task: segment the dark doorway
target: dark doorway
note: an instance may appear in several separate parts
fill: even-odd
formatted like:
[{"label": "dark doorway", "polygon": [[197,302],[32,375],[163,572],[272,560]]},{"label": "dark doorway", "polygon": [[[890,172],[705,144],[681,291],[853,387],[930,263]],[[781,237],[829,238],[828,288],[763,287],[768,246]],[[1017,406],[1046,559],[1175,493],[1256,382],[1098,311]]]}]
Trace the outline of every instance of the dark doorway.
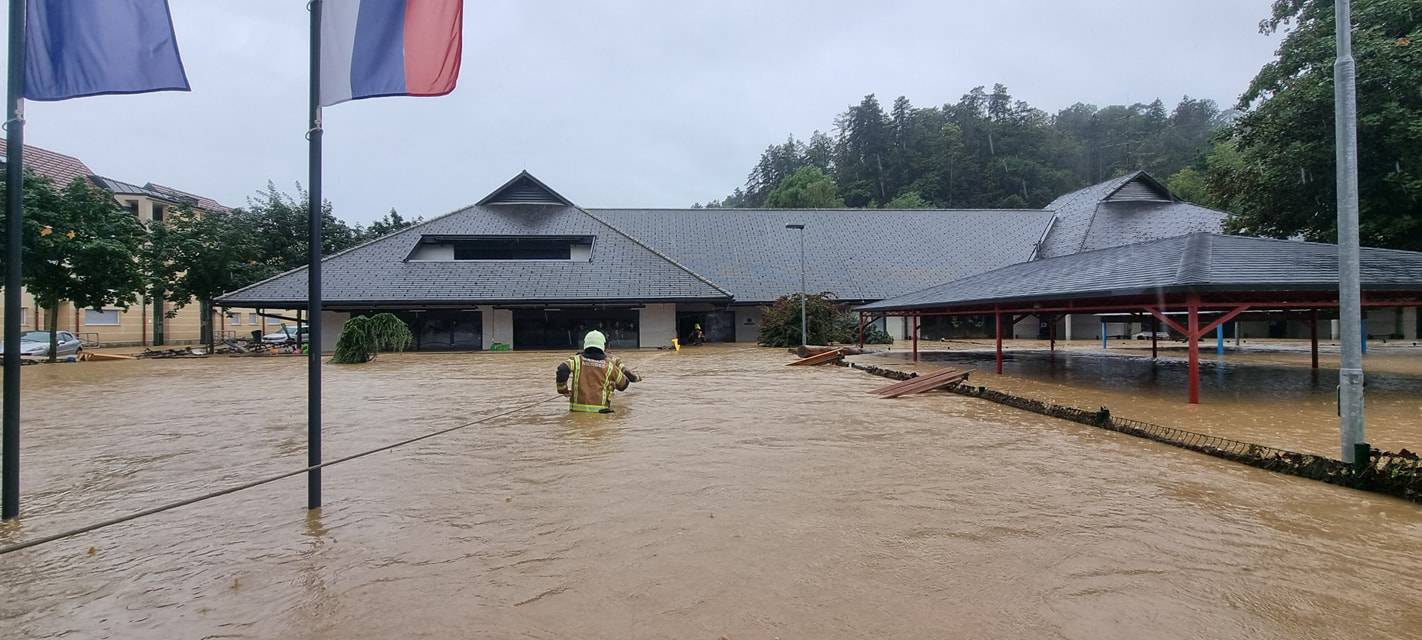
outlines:
[{"label": "dark doorway", "polygon": [[[409,326],[414,339],[411,349],[417,351],[476,351],[482,349],[482,313],[476,310],[432,310],[430,311],[398,311],[392,312]],[[368,312],[361,315],[369,315],[375,312]]]},{"label": "dark doorway", "polygon": [[597,329],[607,336],[609,349],[634,349],[639,347],[639,316],[637,310],[627,309],[623,310],[514,310],[513,315],[513,343],[516,349],[564,349],[577,350],[587,332]]},{"label": "dark doorway", "polygon": [[691,344],[696,325],[700,325],[706,342],[735,342],[735,315],[733,311],[725,310],[721,311],[697,312],[677,312],[677,333],[682,344]]}]

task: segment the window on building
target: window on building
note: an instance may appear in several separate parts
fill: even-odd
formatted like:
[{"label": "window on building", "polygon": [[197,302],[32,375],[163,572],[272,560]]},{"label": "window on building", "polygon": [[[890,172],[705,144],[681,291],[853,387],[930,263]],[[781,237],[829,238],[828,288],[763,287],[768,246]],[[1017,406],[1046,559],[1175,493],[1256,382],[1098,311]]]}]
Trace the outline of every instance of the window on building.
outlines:
[{"label": "window on building", "polygon": [[89,325],[120,325],[120,311],[116,309],[86,309],[84,316],[84,324]]},{"label": "window on building", "polygon": [[152,210],[153,220],[160,222],[165,219],[166,207],[162,205],[155,203]]},{"label": "window on building", "polygon": [[450,236],[425,236],[409,257],[413,260],[453,261],[507,261],[518,260],[541,261],[588,261],[592,252],[593,237],[543,236],[500,236],[496,237]]},{"label": "window on building", "polygon": [[284,322],[279,318],[272,317],[268,316],[270,317],[266,317],[266,324],[271,325],[279,325]]},{"label": "window on building", "polygon": [[226,323],[229,325],[236,326],[241,325],[241,312],[226,312]]},{"label": "window on building", "polygon": [[139,201],[135,200],[127,200],[125,202],[126,206],[135,219],[137,219],[139,215]]},{"label": "window on building", "polygon": [[249,313],[248,318],[249,324],[254,325],[260,325],[259,317],[257,313]]},{"label": "window on building", "polygon": [[21,307],[20,322],[22,326],[29,324],[29,307]]}]

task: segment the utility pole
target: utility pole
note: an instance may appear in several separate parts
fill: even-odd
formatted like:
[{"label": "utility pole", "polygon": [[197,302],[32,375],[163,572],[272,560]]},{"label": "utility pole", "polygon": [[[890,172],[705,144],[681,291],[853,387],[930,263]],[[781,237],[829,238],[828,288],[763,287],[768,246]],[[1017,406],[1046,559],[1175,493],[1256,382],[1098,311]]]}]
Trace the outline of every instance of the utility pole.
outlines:
[{"label": "utility pole", "polygon": [[807,295],[806,285],[804,231],[806,225],[800,224],[787,224],[785,228],[799,231],[800,249],[800,260],[801,282],[800,292],[802,335],[802,346],[808,346],[806,301]]},{"label": "utility pole", "polygon": [[1362,325],[1360,284],[1358,171],[1356,93],[1356,69],[1352,53],[1350,0],[1335,0],[1335,10],[1337,58],[1335,64],[1335,131],[1337,164],[1337,218],[1339,263],[1340,363],[1339,405],[1341,450],[1343,461],[1353,463],[1367,462],[1366,453],[1358,460],[1358,450],[1365,446],[1362,352]]}]

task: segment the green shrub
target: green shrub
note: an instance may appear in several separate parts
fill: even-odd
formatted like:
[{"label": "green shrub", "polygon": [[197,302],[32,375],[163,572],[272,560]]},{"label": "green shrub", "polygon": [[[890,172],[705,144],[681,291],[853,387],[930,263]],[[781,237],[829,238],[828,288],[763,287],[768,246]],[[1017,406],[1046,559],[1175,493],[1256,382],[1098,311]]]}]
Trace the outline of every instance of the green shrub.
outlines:
[{"label": "green shrub", "polygon": [[[836,301],[831,293],[807,295],[805,313],[809,339],[805,343],[822,345],[832,343],[847,344],[858,342],[858,315]],[[801,345],[801,307],[799,294],[780,297],[766,312],[759,337],[759,344],[764,346],[787,347]],[[876,344],[888,343],[892,341],[886,332],[873,327],[865,327],[865,342]]]},{"label": "green shrub", "polygon": [[407,325],[397,317],[389,313],[381,313],[369,316],[356,316],[347,321],[344,325],[333,355],[332,362],[342,364],[355,364],[364,363],[374,359],[379,351],[403,351],[413,341],[413,337]]}]

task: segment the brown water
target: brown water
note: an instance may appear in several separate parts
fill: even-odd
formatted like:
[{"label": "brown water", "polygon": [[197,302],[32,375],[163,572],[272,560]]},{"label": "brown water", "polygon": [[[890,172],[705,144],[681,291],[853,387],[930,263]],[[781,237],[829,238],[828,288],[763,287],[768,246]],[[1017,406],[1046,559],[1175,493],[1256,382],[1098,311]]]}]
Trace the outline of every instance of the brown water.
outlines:
[{"label": "brown water", "polygon": [[[940,344],[926,345],[939,351],[923,352],[917,366],[909,363],[909,353],[900,350],[861,357],[862,361],[896,368],[929,370],[947,365],[976,368],[972,383],[1090,410],[1105,405],[1121,416],[1277,447],[1338,457],[1341,453],[1336,390],[1338,379],[1336,348],[1325,348],[1318,370],[1311,370],[1307,342],[1253,347],[1217,356],[1212,348],[1201,356],[1201,405],[1187,404],[1188,368],[1184,348],[1162,348],[1159,362],[1151,363],[1149,343],[1123,342],[1107,352],[1079,348],[1053,353],[1034,341],[1019,341],[1005,355],[1003,376],[994,375],[994,355],[989,344],[955,343],[945,352]],[[1367,441],[1382,449],[1422,451],[1422,347],[1375,347],[1364,360],[1367,387],[1365,407]]]},{"label": "brown water", "polygon": [[[534,638],[1249,638],[1422,637],[1422,509],[1418,505],[1276,474],[966,398],[942,395],[886,401],[865,396],[884,380],[839,368],[786,368],[781,351],[710,349],[623,354],[646,375],[611,416],[568,415],[558,403],[326,470],[326,508],[308,517],[300,477],[0,558],[0,636],[7,638],[366,638],[413,637]],[[304,369],[299,359],[215,359],[27,367],[24,525],[0,530],[1,545],[302,465]],[[327,454],[334,458],[550,396],[556,354],[388,355],[366,366],[327,368]]]}]

